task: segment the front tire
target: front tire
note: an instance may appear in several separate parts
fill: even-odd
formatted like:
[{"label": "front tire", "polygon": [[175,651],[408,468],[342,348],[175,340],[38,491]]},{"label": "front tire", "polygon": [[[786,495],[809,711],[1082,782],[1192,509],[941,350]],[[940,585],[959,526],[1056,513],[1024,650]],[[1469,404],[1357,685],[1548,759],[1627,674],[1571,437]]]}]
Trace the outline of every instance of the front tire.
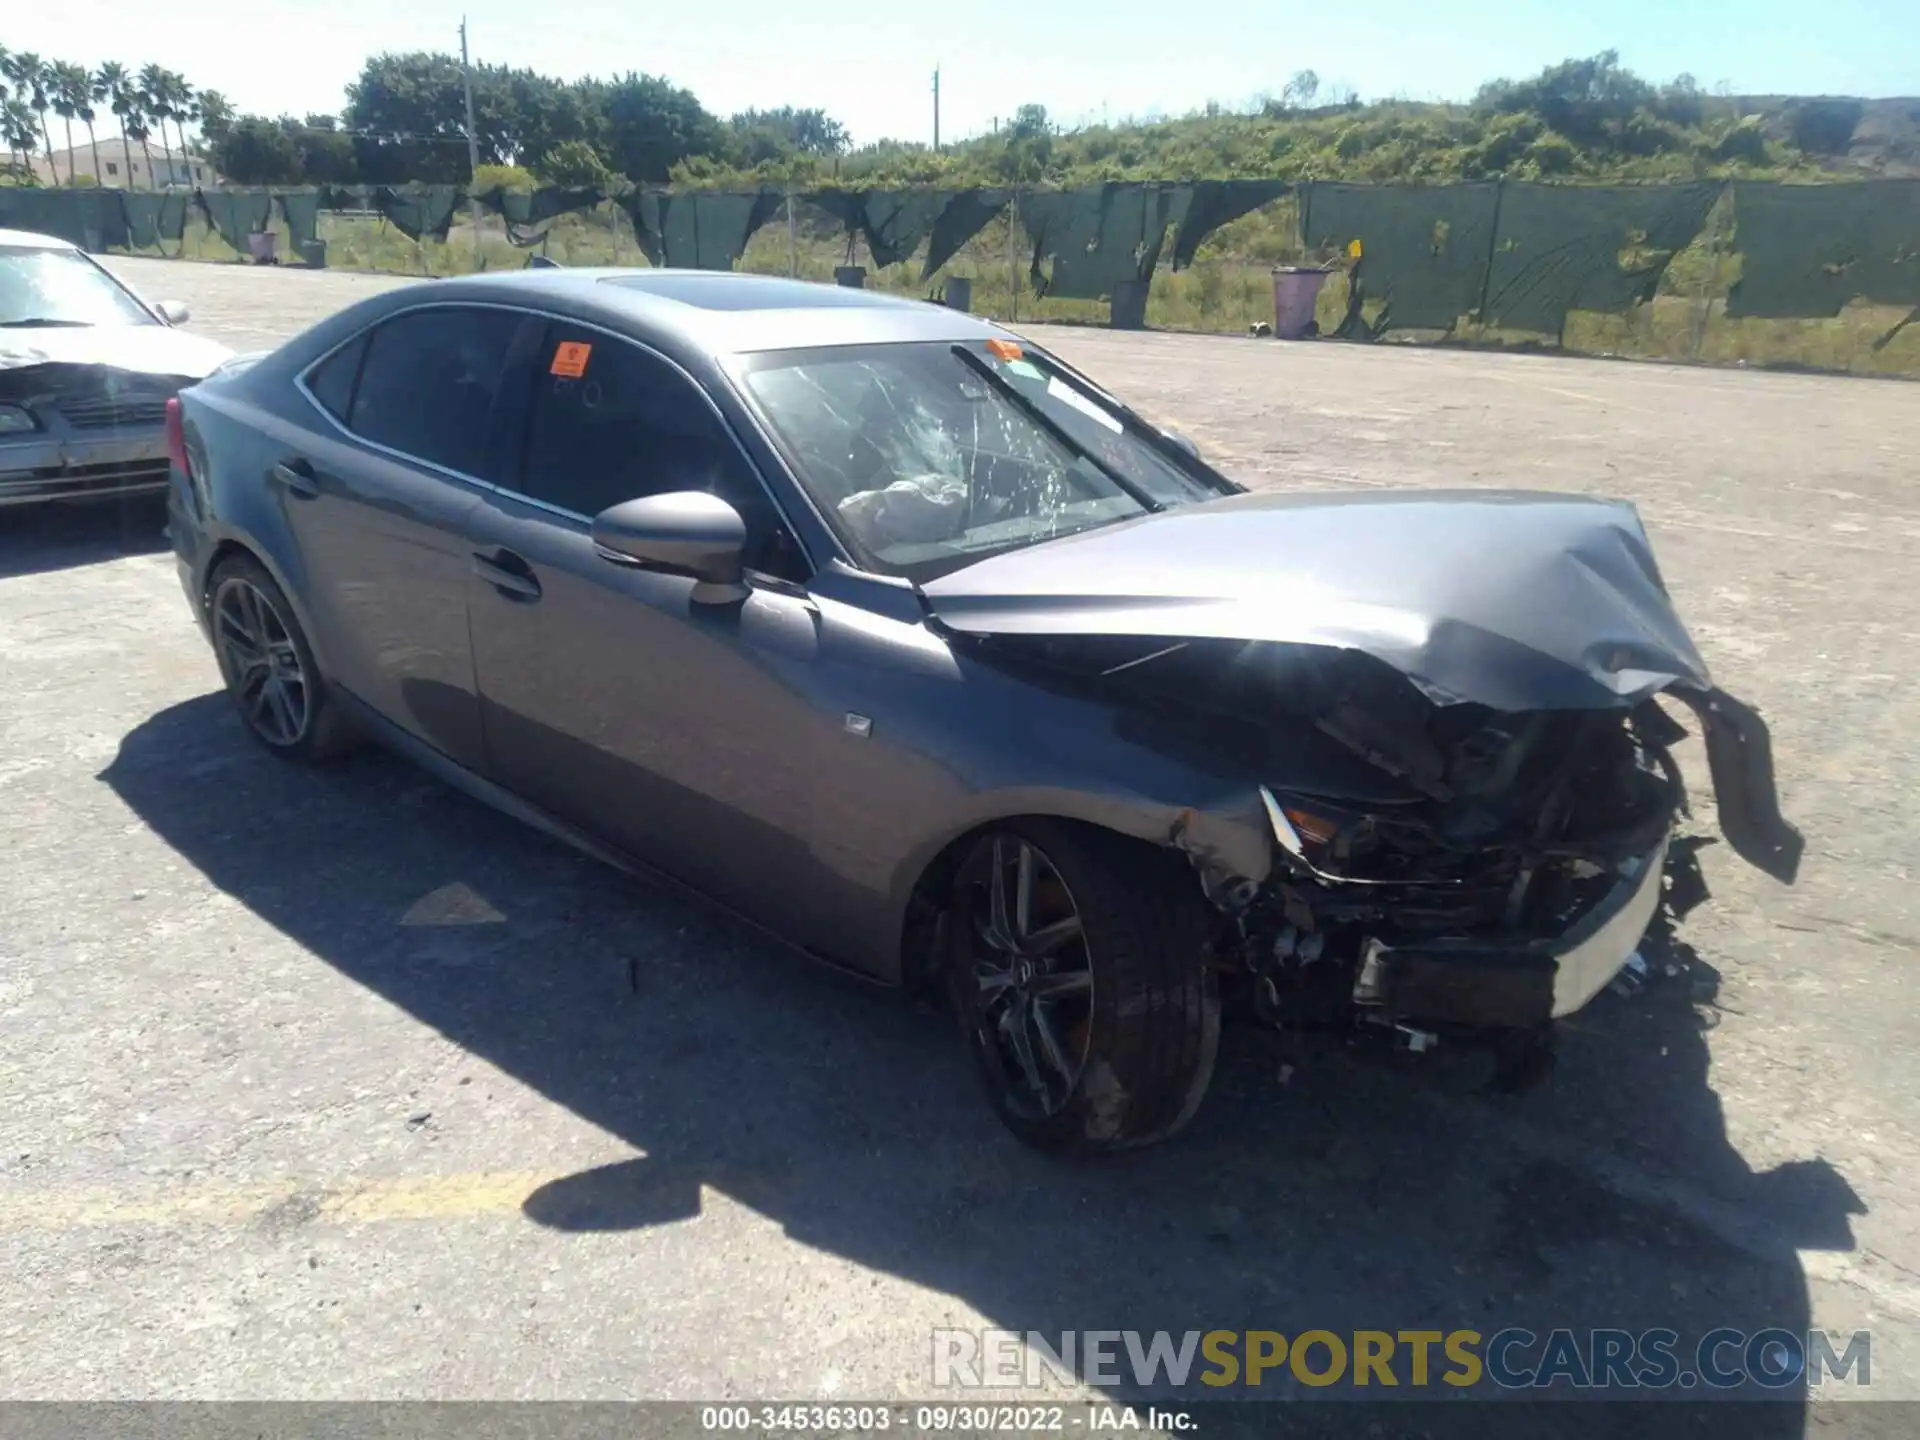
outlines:
[{"label": "front tire", "polygon": [[217,565],[208,588],[208,611],[214,648],[228,692],[250,735],[269,750],[285,758],[313,762],[331,758],[351,746],[345,718],[337,711],[290,601],[262,565],[248,556],[233,556]]},{"label": "front tire", "polygon": [[1104,1151],[1143,1145],[1173,1135],[1195,1114],[1209,1084],[1217,1052],[1221,1010],[1216,976],[1208,964],[1206,915],[1197,884],[1177,858],[1108,832],[1068,823],[1036,820],[1010,823],[978,839],[956,872],[948,928],[948,980],[961,1027],[989,1099],[1005,1124],[1025,1141],[1047,1151]]}]

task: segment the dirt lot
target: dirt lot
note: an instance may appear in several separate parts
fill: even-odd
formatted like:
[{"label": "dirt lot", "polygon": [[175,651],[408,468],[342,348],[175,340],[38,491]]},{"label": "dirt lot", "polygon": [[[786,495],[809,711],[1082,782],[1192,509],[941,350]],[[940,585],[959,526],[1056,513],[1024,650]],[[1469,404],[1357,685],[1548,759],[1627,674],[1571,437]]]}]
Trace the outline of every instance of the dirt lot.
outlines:
[{"label": "dirt lot", "polygon": [[[1055,1165],[1017,1148],[978,1099],[947,1020],[809,968],[713,916],[619,878],[375,755],[311,774],[277,764],[243,739],[183,605],[152,507],[0,516],[0,1248],[0,1395],[15,1397],[910,1397],[928,1393],[933,1326],[1067,1329],[1643,1327],[1874,1330],[1873,1394],[1920,1399],[1920,1084],[1916,1084],[1916,761],[1920,386],[1550,359],[1056,330],[1046,342],[1191,435],[1254,486],[1512,486],[1608,491],[1639,503],[1680,603],[1721,683],[1771,717],[1786,805],[1811,838],[1802,884],[1783,889],[1710,846],[1703,859],[1717,902],[1689,920],[1672,974],[1631,1000],[1607,995],[1571,1026],[1552,1082],[1520,1097],[1473,1098],[1321,1052],[1282,1081],[1265,1037],[1230,1031],[1214,1096],[1182,1141],[1107,1165]],[[258,349],[386,279],[119,261],[149,296],[186,299],[204,333]],[[1744,1432],[1798,1434],[1808,1418],[1793,1412]],[[1698,793],[1708,792],[1697,745],[1683,756]]]}]

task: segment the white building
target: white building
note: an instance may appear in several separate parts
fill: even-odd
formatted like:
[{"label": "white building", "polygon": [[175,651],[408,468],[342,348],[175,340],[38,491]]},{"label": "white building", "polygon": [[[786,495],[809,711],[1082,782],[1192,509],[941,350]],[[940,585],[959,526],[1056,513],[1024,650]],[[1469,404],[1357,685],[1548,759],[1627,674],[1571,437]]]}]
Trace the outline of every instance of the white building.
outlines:
[{"label": "white building", "polygon": [[70,185],[75,177],[93,176],[102,187],[141,190],[164,188],[169,185],[195,186],[219,183],[210,165],[203,157],[174,154],[170,160],[160,146],[149,141],[150,158],[136,142],[125,146],[118,135],[98,138],[98,169],[96,173],[94,147],[85,144],[53,152],[51,168],[43,151],[31,155],[32,170],[42,184],[59,187]]}]

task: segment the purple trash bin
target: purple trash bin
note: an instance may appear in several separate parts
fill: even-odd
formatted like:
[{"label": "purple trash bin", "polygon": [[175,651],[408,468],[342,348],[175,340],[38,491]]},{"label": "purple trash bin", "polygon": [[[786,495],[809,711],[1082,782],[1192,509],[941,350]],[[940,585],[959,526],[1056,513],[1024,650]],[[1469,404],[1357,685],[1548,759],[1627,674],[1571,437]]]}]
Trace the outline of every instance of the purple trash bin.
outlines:
[{"label": "purple trash bin", "polygon": [[1282,339],[1301,339],[1308,335],[1314,319],[1317,296],[1329,273],[1326,269],[1315,267],[1279,266],[1272,270],[1275,311],[1274,335]]}]

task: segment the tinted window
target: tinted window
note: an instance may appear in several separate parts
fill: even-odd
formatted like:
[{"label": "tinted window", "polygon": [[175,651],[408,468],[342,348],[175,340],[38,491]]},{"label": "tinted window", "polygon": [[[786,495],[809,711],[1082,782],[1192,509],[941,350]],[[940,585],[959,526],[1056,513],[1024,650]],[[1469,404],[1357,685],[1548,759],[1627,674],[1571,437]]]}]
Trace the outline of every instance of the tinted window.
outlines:
[{"label": "tinted window", "polygon": [[364,333],[335,352],[309,373],[306,379],[307,386],[314,399],[333,416],[344,423],[347,419],[355,384],[368,343],[368,337]]},{"label": "tinted window", "polygon": [[350,428],[367,440],[468,475],[487,479],[487,429],[517,320],[512,313],[503,310],[437,307],[406,313],[373,329],[352,400]]},{"label": "tinted window", "polygon": [[725,498],[741,512],[749,533],[748,562],[753,568],[792,578],[798,556],[757,476],[699,389],[669,363],[600,332],[553,324],[537,357],[519,490],[533,498],[587,517],[632,498],[688,490],[705,490]]}]

